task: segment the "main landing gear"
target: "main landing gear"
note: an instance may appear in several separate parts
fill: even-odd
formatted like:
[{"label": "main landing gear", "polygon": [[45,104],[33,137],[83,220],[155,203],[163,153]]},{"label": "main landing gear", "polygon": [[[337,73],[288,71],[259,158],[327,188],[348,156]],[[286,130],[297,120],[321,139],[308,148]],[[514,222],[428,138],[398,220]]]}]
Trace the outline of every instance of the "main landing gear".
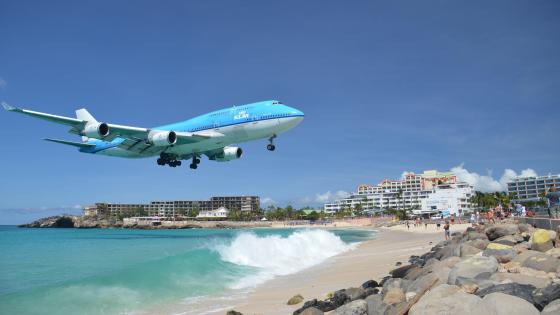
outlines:
[{"label": "main landing gear", "polygon": [[200,164],[200,159],[198,157],[194,156],[193,155],[192,162],[190,165],[190,168],[193,169],[197,169],[199,162]]},{"label": "main landing gear", "polygon": [[267,145],[267,149],[270,151],[274,151],[275,149],[275,145],[273,143],[274,138],[278,137],[275,135],[274,135],[269,138],[269,144]]},{"label": "main landing gear", "polygon": [[168,165],[171,167],[174,167],[181,166],[182,162],[181,161],[176,159],[176,157],[170,154],[165,153],[161,153],[160,156],[161,157],[157,159],[157,164],[161,166]]}]

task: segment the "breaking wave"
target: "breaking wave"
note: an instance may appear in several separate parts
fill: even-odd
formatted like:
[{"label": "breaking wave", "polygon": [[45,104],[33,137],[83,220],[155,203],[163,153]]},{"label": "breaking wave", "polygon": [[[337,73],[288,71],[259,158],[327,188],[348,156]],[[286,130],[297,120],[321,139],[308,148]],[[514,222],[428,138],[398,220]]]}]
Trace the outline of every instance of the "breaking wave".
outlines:
[{"label": "breaking wave", "polygon": [[215,247],[222,260],[238,265],[258,268],[258,273],[246,277],[235,283],[231,288],[242,288],[254,286],[277,276],[290,274],[318,264],[333,256],[352,249],[353,245],[347,244],[338,236],[331,232],[323,230],[304,230],[295,232],[285,237],[277,235],[259,236],[252,233],[242,233],[235,237],[229,245],[223,245]]}]

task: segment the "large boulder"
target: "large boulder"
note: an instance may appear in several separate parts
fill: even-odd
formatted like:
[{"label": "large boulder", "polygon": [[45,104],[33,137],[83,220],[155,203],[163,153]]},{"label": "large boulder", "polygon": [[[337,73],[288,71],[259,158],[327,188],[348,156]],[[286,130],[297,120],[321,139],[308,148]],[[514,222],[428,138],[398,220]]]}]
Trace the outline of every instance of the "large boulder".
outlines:
[{"label": "large boulder", "polygon": [[379,285],[379,283],[377,281],[373,280],[369,280],[365,282],[360,286],[364,289],[373,288],[380,286]]},{"label": "large boulder", "polygon": [[346,289],[345,292],[351,302],[352,301],[359,299],[362,299],[366,297],[366,293],[364,289],[362,288],[351,287],[351,288]]},{"label": "large boulder", "polygon": [[463,260],[460,257],[456,256],[452,256],[442,260],[441,263],[443,266],[447,267],[452,268],[458,263]]},{"label": "large boulder", "polygon": [[367,313],[367,302],[364,300],[356,300],[342,306],[338,308],[331,313],[329,314],[334,315],[366,315]]},{"label": "large boulder", "polygon": [[387,293],[390,290],[394,288],[399,288],[403,291],[406,291],[407,286],[412,282],[409,280],[397,278],[393,278],[388,280],[383,284],[383,288],[382,290],[383,294]]},{"label": "large boulder", "polygon": [[494,225],[490,226],[485,229],[485,233],[489,240],[492,241],[501,237],[508,235],[513,235],[519,233],[519,229],[517,224],[497,224],[499,225]]},{"label": "large boulder", "polygon": [[324,312],[314,307],[310,307],[303,310],[304,311],[298,314],[302,315],[323,315],[324,313]]},{"label": "large boulder", "polygon": [[534,286],[526,284],[512,283],[506,283],[504,284],[500,284],[496,285],[486,288],[477,290],[476,295],[480,297],[484,297],[489,294],[497,292],[514,296],[524,299],[533,305],[534,298],[533,300],[533,292],[536,288]]},{"label": "large boulder", "polygon": [[413,281],[410,285],[409,285],[405,294],[406,301],[409,301],[413,299],[418,295],[422,295],[429,289],[440,281],[438,277],[435,273],[430,273]]},{"label": "large boulder", "polygon": [[553,248],[545,252],[546,254],[556,258],[559,259],[560,259],[560,247],[556,247],[558,248]]},{"label": "large boulder", "polygon": [[544,288],[535,290],[533,294],[534,305],[541,310],[553,301],[559,299],[560,299],[560,283],[554,283]]},{"label": "large boulder", "polygon": [[404,292],[401,288],[395,287],[397,288],[391,288],[386,292],[384,293],[383,298],[383,303],[388,304],[386,305],[391,305],[399,303],[405,301],[405,296]]},{"label": "large boulder", "polygon": [[531,248],[532,250],[536,250],[541,252],[545,252],[553,248],[553,238],[551,238],[551,234],[549,230],[540,229],[536,229],[531,238]]},{"label": "large boulder", "polygon": [[502,263],[506,263],[512,260],[517,254],[515,250],[513,250],[512,246],[506,245],[499,243],[494,243],[494,242],[489,244],[482,254],[484,256],[492,256],[496,258],[498,262]]},{"label": "large boulder", "polygon": [[536,277],[532,275],[529,275],[518,273],[499,272],[494,274],[490,278],[490,280],[495,281],[501,283],[512,282],[522,284],[526,284],[534,286],[536,288],[542,288],[546,287],[551,284],[551,280],[546,277]]},{"label": "large boulder", "polygon": [[499,238],[493,241],[495,243],[502,244],[506,245],[513,246],[524,241],[524,238],[519,234],[515,234],[513,235],[507,235]]},{"label": "large boulder", "polygon": [[530,303],[525,300],[518,297],[497,292],[486,295],[481,302],[476,305],[472,311],[473,314],[504,315],[539,315],[539,311]]},{"label": "large boulder", "polygon": [[560,299],[559,299],[550,303],[542,310],[541,315],[556,315],[560,314]]},{"label": "large boulder", "polygon": [[473,256],[477,254],[482,251],[481,249],[473,246],[467,243],[464,243],[460,245],[460,257],[468,257]]},{"label": "large boulder", "polygon": [[488,240],[487,234],[478,232],[471,231],[467,233],[466,238],[468,241],[477,240]]},{"label": "large boulder", "polygon": [[486,248],[489,243],[489,242],[486,238],[484,239],[477,239],[465,242],[464,244],[468,244],[469,245],[477,248],[481,250],[487,249]]},{"label": "large boulder", "polygon": [[413,265],[406,265],[392,270],[391,269],[390,273],[393,278],[401,278],[405,277],[406,274],[415,268],[419,268],[417,266]]},{"label": "large boulder", "polygon": [[557,270],[560,266],[560,260],[544,253],[532,250],[530,250],[521,253],[514,258],[511,262],[518,262],[522,267],[526,267],[547,272],[557,272]]},{"label": "large boulder", "polygon": [[457,278],[461,277],[466,278],[474,278],[482,274],[486,273],[491,274],[497,271],[498,267],[498,263],[496,258],[492,257],[478,256],[473,256],[462,261],[456,264],[450,271],[447,283],[450,284],[456,284]]},{"label": "large boulder", "polygon": [[471,310],[479,303],[481,299],[475,295],[465,293],[460,291],[459,287],[445,284],[441,284],[426,293],[417,303],[413,305],[409,312],[409,315],[422,315],[445,314],[471,314]]},{"label": "large boulder", "polygon": [[383,303],[383,299],[381,295],[370,295],[372,296],[368,296],[365,300],[367,304],[367,314],[370,315],[383,315],[388,306],[388,305]]}]

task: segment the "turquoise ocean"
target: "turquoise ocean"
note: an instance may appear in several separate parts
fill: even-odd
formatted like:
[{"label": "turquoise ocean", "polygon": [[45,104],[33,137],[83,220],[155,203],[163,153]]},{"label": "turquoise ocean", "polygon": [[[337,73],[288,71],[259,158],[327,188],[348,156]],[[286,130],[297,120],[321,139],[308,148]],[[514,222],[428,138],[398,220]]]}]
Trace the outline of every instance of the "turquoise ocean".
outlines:
[{"label": "turquoise ocean", "polygon": [[208,311],[227,309],[237,299],[260,284],[276,277],[293,273],[318,264],[335,255],[350,250],[358,243],[374,237],[374,232],[365,230],[281,229],[183,230],[72,229],[28,229],[0,225],[0,314],[202,314]]}]

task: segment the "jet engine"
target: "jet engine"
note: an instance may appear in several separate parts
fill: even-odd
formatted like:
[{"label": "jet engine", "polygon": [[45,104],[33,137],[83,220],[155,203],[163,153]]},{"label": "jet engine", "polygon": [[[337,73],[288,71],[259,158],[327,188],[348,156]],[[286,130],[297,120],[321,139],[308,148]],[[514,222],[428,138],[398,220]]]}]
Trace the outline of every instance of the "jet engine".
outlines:
[{"label": "jet engine", "polygon": [[177,141],[177,136],[175,132],[173,131],[153,131],[148,134],[148,142],[155,146],[165,146],[174,145]]},{"label": "jet engine", "polygon": [[82,131],[82,135],[87,136],[85,137],[92,138],[101,139],[109,135],[110,130],[108,124],[104,123],[94,122],[90,122],[88,123],[87,123]]},{"label": "jet engine", "polygon": [[220,162],[224,162],[233,160],[238,159],[241,157],[243,152],[241,148],[237,147],[229,146],[223,148],[223,151],[215,156],[215,160]]}]

